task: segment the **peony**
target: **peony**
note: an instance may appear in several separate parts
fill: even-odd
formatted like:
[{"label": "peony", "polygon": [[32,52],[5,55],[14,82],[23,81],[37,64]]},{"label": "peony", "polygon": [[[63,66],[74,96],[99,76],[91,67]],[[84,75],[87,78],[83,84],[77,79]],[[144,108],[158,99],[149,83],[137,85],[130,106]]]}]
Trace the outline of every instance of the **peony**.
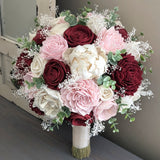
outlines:
[{"label": "peony", "polygon": [[65,88],[63,88],[60,90],[61,94],[61,97],[65,106],[66,106],[71,110],[69,111],[77,113],[83,116],[87,115],[85,114],[90,114],[91,110],[92,112],[93,107],[98,105],[99,103],[99,95],[100,97],[99,89],[96,83],[92,80],[80,80],[75,83],[71,84]]},{"label": "peony", "polygon": [[[27,96],[29,99],[33,99],[35,94],[36,92],[37,94],[37,90],[38,91],[36,87],[34,86],[29,89],[27,83],[24,83],[24,92]],[[33,82],[33,76],[32,72],[28,72],[23,78],[25,82],[26,81],[30,83]]]},{"label": "peony", "polygon": [[104,73],[107,61],[107,58],[104,51],[100,48],[96,47],[93,45],[85,45],[83,46],[78,46],[72,50],[71,49],[71,53],[66,52],[65,54],[64,52],[63,58],[69,65],[70,66],[72,75],[78,76],[83,79],[88,79],[97,78]]},{"label": "peony", "polygon": [[42,75],[44,71],[45,65],[47,62],[46,60],[42,59],[40,55],[38,54],[36,55],[35,55],[31,64],[31,71],[33,75],[33,77],[37,77],[37,78],[41,76]]},{"label": "peony", "polygon": [[68,47],[67,42],[62,36],[58,35],[52,35],[54,36],[47,37],[47,39],[42,43],[43,45],[40,49],[40,51],[42,58],[49,60],[55,58],[53,59],[62,60],[62,54],[66,51]]},{"label": "peony", "polygon": [[114,94],[112,89],[110,88],[106,88],[102,86],[99,87],[100,93],[100,99],[103,101],[108,101],[108,100],[113,98]]},{"label": "peony", "polygon": [[[131,56],[129,53],[128,55],[124,54],[123,57],[118,63],[119,68],[118,68],[111,74],[112,79],[116,81],[116,91],[119,92],[124,92],[125,95],[133,95],[137,90],[141,83],[142,79],[142,75],[143,73],[138,63],[134,58],[134,56]],[[122,94],[121,96],[123,96]]]},{"label": "peony", "polygon": [[93,123],[92,112],[91,113],[84,116],[80,115],[76,113],[73,113],[72,111],[70,118],[66,119],[68,120],[73,124],[71,125],[80,126],[86,126],[86,123],[90,124]]},{"label": "peony", "polygon": [[95,41],[97,37],[87,26],[81,25],[78,25],[71,27],[67,29],[64,33],[64,38],[67,40],[69,47],[75,47],[79,45],[91,44],[95,42],[93,41]]},{"label": "peony", "polygon": [[64,81],[70,73],[70,69],[68,65],[64,64],[62,61],[54,60],[56,59],[52,59],[46,64],[45,69],[43,75],[44,81],[45,79],[45,83],[49,86],[48,87],[55,90],[59,90],[58,85]]},{"label": "peony", "polygon": [[103,28],[99,34],[98,35],[97,41],[99,46],[100,46],[107,52],[116,52],[117,50],[121,50],[125,48],[125,44],[124,40],[122,36],[119,32],[120,31],[116,31],[114,27],[111,27],[111,28],[107,30],[106,28]]},{"label": "peony", "polygon": [[105,101],[100,103],[100,105],[96,106],[93,111],[94,115],[96,120],[103,121],[109,120],[110,118],[115,116],[117,114],[118,106],[116,102],[112,99],[111,99],[107,101]]},{"label": "peony", "polygon": [[61,110],[62,105],[63,107],[63,103],[61,99],[60,94],[58,91],[52,90],[48,88],[45,86],[39,90],[35,96],[34,105],[34,106],[38,107],[41,111],[43,111],[46,116],[51,119],[53,119],[57,118],[57,115]]}]

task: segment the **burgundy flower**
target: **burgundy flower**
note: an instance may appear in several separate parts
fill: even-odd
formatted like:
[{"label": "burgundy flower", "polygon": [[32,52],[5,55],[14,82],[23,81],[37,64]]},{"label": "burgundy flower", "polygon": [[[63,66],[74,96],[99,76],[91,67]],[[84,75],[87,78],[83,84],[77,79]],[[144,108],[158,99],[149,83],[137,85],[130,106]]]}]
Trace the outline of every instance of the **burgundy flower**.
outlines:
[{"label": "burgundy flower", "polygon": [[113,81],[114,79],[116,82],[116,91],[123,95],[123,90],[125,95],[132,95],[136,92],[138,88],[141,83],[142,79],[142,73],[143,73],[138,63],[134,58],[135,57],[130,55],[132,54],[127,55],[125,54],[121,56],[123,56],[123,59],[118,62],[118,68],[114,71],[113,72],[111,76]]},{"label": "burgundy flower", "polygon": [[19,75],[20,73],[23,77],[29,70],[30,72],[30,66],[32,62],[33,58],[34,57],[31,57],[27,54],[29,53],[22,52],[18,58],[17,59],[16,66],[18,71],[17,71]]},{"label": "burgundy flower", "polygon": [[44,115],[44,112],[42,111],[37,107],[33,107],[34,99],[31,99],[29,103],[29,107],[32,108],[30,109],[39,115]]},{"label": "burgundy flower", "polygon": [[95,41],[97,37],[87,26],[81,25],[78,25],[71,27],[67,29],[64,33],[64,38],[67,40],[69,47],[75,47],[79,45],[91,44]]},{"label": "burgundy flower", "polygon": [[33,39],[33,41],[35,41],[37,45],[43,46],[42,45],[42,43],[45,39],[46,41],[46,34],[44,34],[43,29],[41,29],[37,31],[36,35]]},{"label": "burgundy flower", "polygon": [[73,124],[71,125],[80,126],[86,126],[86,123],[84,122],[87,122],[87,119],[89,124],[93,123],[93,115],[92,111],[91,113],[84,116],[80,115],[76,113],[73,113],[72,111],[70,118],[68,120]]},{"label": "burgundy flower", "polygon": [[128,32],[126,31],[127,30],[123,28],[118,25],[116,26],[115,27],[115,28],[118,32],[119,30],[119,32],[122,36],[124,39],[125,42],[129,36],[128,37]]},{"label": "burgundy flower", "polygon": [[64,63],[64,62],[56,60],[57,59],[52,59],[46,64],[43,76],[44,79],[46,84],[47,84],[49,88],[56,90],[59,90],[58,85],[62,82],[67,78],[68,74],[70,74],[70,70],[69,66]]}]

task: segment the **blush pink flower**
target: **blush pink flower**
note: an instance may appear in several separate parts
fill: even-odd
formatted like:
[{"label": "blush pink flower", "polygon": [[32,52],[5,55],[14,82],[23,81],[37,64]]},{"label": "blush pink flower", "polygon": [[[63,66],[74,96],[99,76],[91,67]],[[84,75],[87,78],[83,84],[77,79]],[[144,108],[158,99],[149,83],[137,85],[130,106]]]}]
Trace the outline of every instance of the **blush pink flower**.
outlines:
[{"label": "blush pink flower", "polygon": [[[29,99],[33,99],[35,94],[37,93],[37,88],[35,86],[30,88],[31,89],[29,89],[27,84],[25,82],[24,84],[24,92],[27,96]],[[24,81],[28,81],[30,84],[33,80],[33,76],[32,72],[28,72],[23,78],[24,78]]]},{"label": "blush pink flower", "polygon": [[103,28],[98,35],[98,36],[97,40],[99,45],[107,52],[116,52],[117,50],[121,50],[125,48],[125,44],[124,40],[122,36],[119,32],[120,31],[116,31],[114,27],[111,27],[111,28],[107,30],[106,28]]},{"label": "blush pink flower", "polygon": [[85,114],[90,114],[90,113],[93,109],[93,107],[98,105],[99,103],[100,92],[98,87],[96,83],[92,80],[80,80],[75,83],[68,86],[69,87],[63,88],[61,90],[61,97],[65,106],[69,108],[71,112],[77,113],[83,116],[87,115]]},{"label": "blush pink flower", "polygon": [[52,59],[62,60],[62,54],[68,49],[68,45],[67,42],[62,36],[58,35],[52,35],[54,36],[47,37],[45,41],[43,41],[42,46],[40,50],[40,51],[42,58],[49,60]]},{"label": "blush pink flower", "polygon": [[95,118],[96,119],[100,121],[104,121],[108,120],[112,117],[113,117],[117,114],[118,106],[116,102],[112,99],[109,99],[111,100],[101,102],[99,105],[95,107],[93,111]]}]

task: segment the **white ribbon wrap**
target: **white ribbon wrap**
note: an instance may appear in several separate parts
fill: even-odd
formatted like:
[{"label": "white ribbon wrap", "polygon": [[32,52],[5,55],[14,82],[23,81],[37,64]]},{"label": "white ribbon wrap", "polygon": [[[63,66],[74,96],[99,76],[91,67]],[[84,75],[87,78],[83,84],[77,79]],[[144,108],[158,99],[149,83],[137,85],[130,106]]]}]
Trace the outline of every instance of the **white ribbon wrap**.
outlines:
[{"label": "white ribbon wrap", "polygon": [[88,146],[90,142],[90,133],[89,135],[90,131],[90,126],[76,126],[72,125],[72,139],[73,137],[72,142],[74,147],[80,149],[84,148]]}]

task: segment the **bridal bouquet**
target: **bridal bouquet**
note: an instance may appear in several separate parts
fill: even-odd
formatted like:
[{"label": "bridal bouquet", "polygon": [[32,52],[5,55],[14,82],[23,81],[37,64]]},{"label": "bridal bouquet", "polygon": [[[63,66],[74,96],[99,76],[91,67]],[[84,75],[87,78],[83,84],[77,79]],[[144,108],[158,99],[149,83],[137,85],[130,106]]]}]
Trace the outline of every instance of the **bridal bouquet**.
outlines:
[{"label": "bridal bouquet", "polygon": [[[68,10],[61,12],[57,18],[46,15],[41,15],[36,21],[36,29],[31,32],[28,37],[19,38],[18,41],[21,45],[19,55],[13,63],[13,69],[11,75],[12,81],[18,89],[17,94],[24,96],[28,100],[30,108],[35,112],[40,115],[43,120],[42,124],[43,128],[51,131],[66,121],[71,123],[73,127],[73,145],[72,152],[75,157],[80,158],[89,156],[90,150],[89,137],[96,135],[105,129],[103,121],[108,121],[114,133],[119,131],[116,125],[118,125],[116,115],[120,114],[131,122],[135,120],[133,114],[140,110],[140,100],[141,96],[152,96],[152,92],[147,89],[150,82],[142,77],[143,73],[146,73],[147,69],[144,65],[145,60],[150,57],[152,50],[151,46],[146,42],[140,41],[138,38],[144,34],[136,35],[134,29],[129,33],[122,24],[117,13],[118,8],[101,12],[85,7],[81,9],[81,13],[76,16]],[[82,139],[80,135],[82,133]]]}]

